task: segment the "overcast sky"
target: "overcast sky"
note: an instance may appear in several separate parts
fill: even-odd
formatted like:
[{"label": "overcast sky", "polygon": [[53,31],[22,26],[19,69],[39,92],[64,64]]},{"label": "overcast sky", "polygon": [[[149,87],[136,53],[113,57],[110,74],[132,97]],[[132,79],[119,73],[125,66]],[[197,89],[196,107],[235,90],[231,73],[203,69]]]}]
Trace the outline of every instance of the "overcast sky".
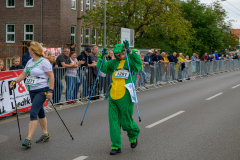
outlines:
[{"label": "overcast sky", "polygon": [[[224,9],[225,9],[227,13],[227,17],[230,17],[226,20],[233,20],[232,22],[234,30],[235,29],[240,29],[240,0],[225,0],[227,1],[222,1],[221,3]],[[214,1],[216,0],[200,0],[201,3],[204,3],[209,5]],[[218,0],[220,1],[222,0]]]}]

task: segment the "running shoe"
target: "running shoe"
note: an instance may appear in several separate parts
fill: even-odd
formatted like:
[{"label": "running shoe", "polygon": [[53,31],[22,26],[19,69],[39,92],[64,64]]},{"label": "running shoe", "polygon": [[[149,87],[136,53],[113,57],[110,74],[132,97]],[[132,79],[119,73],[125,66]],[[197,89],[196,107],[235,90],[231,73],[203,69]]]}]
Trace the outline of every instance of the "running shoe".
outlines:
[{"label": "running shoe", "polygon": [[44,133],[36,142],[37,143],[41,142],[45,142],[49,141],[49,137],[50,139],[49,135],[49,133],[47,137]]},{"label": "running shoe", "polygon": [[23,146],[27,148],[31,148],[31,139],[27,137],[22,144],[22,146]]}]

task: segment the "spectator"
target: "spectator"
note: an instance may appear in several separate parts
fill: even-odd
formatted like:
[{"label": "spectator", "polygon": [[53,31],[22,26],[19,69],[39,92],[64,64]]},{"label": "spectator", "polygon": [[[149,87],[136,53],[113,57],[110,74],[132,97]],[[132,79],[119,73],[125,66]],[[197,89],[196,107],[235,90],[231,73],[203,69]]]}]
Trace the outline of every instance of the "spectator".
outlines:
[{"label": "spectator", "polygon": [[4,61],[2,60],[0,60],[0,73],[5,70],[3,70],[4,66]]},{"label": "spectator", "polygon": [[18,56],[14,56],[12,60],[13,60],[13,65],[8,69],[7,70],[7,71],[12,70],[19,70],[24,69],[23,65],[19,65],[20,63],[20,57]]},{"label": "spectator", "polygon": [[112,50],[110,50],[108,54],[108,57],[111,59],[115,59],[115,58],[114,54]]},{"label": "spectator", "polygon": [[[101,94],[102,97],[104,97],[104,95],[107,91],[111,83],[111,74],[106,74],[100,71],[99,76],[99,91],[104,94]],[[114,56],[113,52],[112,50],[108,50],[108,53],[106,57],[106,61],[112,60],[112,58],[115,59]]]},{"label": "spectator", "polygon": [[177,56],[177,58],[180,63],[181,64],[177,64],[176,66],[176,70],[178,70],[178,79],[176,79],[180,82],[182,82],[182,70],[185,69],[185,62],[184,57],[182,53],[177,53],[176,58]]},{"label": "spectator", "polygon": [[52,53],[51,50],[46,50],[45,52],[45,56],[47,56],[52,57]]},{"label": "spectator", "polygon": [[186,80],[190,80],[188,73],[188,71],[191,65],[192,60],[189,60],[189,56],[186,56],[185,61],[185,69],[183,71],[183,77],[186,78],[188,79]]},{"label": "spectator", "polygon": [[147,76],[150,69],[151,76],[150,80],[150,84],[153,84],[154,72],[153,64],[157,62],[153,62],[152,57],[153,52],[150,50],[149,50],[147,54],[144,56],[145,69],[146,75],[147,73]]},{"label": "spectator", "polygon": [[[94,66],[91,68],[89,69],[93,71],[91,72],[93,73],[89,72],[90,73],[89,75],[90,81],[90,85],[91,91],[94,85],[95,81],[96,80],[99,69],[95,66]],[[91,55],[90,53],[90,57],[92,61],[92,62],[96,64],[98,60],[98,48],[97,46],[93,46],[92,51]],[[97,80],[96,85],[94,91],[92,95],[91,101],[92,100],[100,99],[99,98],[99,92],[98,94],[99,88],[99,84]],[[101,74],[102,76],[106,76],[105,74]]]},{"label": "spectator", "polygon": [[169,69],[168,65],[169,61],[167,57],[168,57],[168,54],[165,52],[164,52],[161,54],[164,60],[163,62],[164,64],[164,68],[165,78],[167,82],[168,80],[168,73]]},{"label": "spectator", "polygon": [[203,61],[199,63],[202,63],[200,65],[202,69],[202,73],[201,73],[203,76],[203,71],[207,74],[208,74],[209,66],[207,62],[209,61],[209,58],[207,52],[205,52],[203,56],[201,57],[201,61]]},{"label": "spectator", "polygon": [[176,64],[180,64],[181,62],[177,59],[176,55],[178,54],[175,52],[174,53],[168,56],[168,59],[170,63],[170,75],[172,76],[172,80],[176,80],[175,77],[175,66]]},{"label": "spectator", "polygon": [[196,61],[196,71],[199,76],[200,73],[200,62],[201,60],[199,58],[199,54],[200,53],[196,52],[196,57],[198,61]]},{"label": "spectator", "polygon": [[[86,82],[87,79],[87,83],[82,84],[84,85],[83,87],[84,89],[84,96],[89,95],[90,95],[91,91],[90,85],[89,81],[90,83],[90,76],[89,76],[91,71],[90,71],[92,67],[95,67],[96,65],[96,63],[92,61],[90,56],[91,52],[91,49],[90,48],[86,48],[86,50],[81,53],[82,54],[78,56],[77,59],[79,61],[81,60],[85,62],[86,63],[82,64],[82,68],[83,66],[87,68],[84,68],[87,73],[86,76],[86,81],[85,78],[83,78],[83,82],[85,80]],[[86,85],[86,89],[87,91],[85,94],[85,84]],[[81,79],[83,77],[82,75]]]},{"label": "spectator", "polygon": [[223,55],[223,60],[228,61],[228,59],[226,55]]},{"label": "spectator", "polygon": [[71,43],[71,45],[69,48],[71,53],[73,50],[75,53],[75,43]]},{"label": "spectator", "polygon": [[55,68],[56,71],[57,69],[57,74],[54,76],[56,77],[54,85],[54,90],[53,99],[54,103],[59,103],[60,99],[61,101],[61,97],[64,87],[62,81],[63,77],[65,74],[67,68],[76,68],[79,66],[76,64],[71,62],[69,55],[70,53],[70,49],[68,47],[64,47],[63,52],[58,56],[56,60],[56,65],[57,63],[58,67],[65,67],[63,68]]},{"label": "spectator", "polygon": [[26,44],[28,50],[29,51],[25,53],[22,57],[22,65],[25,67],[27,63],[31,58],[29,53],[30,45],[31,41],[27,42],[27,46]]},{"label": "spectator", "polygon": [[199,61],[197,57],[197,54],[195,53],[194,52],[192,57],[191,58],[192,62],[191,65],[191,69],[192,75],[193,77],[196,71],[196,62],[200,62]]},{"label": "spectator", "polygon": [[[66,97],[66,101],[69,101],[66,103],[71,104],[76,102],[74,100],[78,98],[76,97],[74,97],[74,91],[77,81],[81,81],[78,79],[77,78],[77,71],[79,68],[77,67],[75,68],[67,68],[66,75],[65,73],[66,87],[66,93],[65,91]],[[77,54],[73,51],[70,53],[70,57],[71,63],[76,64],[79,66],[80,66],[85,62],[83,61],[77,61],[76,56],[77,58]]]},{"label": "spectator", "polygon": [[219,60],[219,56],[218,55],[217,50],[212,54],[215,55],[215,60]]},{"label": "spectator", "polygon": [[162,81],[162,77],[164,69],[161,63],[163,63],[164,59],[163,58],[158,51],[159,50],[154,50],[155,54],[152,55],[152,59],[153,61],[156,65],[155,64],[156,70],[156,75],[157,73],[156,78],[156,82],[160,81],[161,83]]},{"label": "spectator", "polygon": [[144,60],[144,54],[142,54],[144,53],[140,54],[140,56],[142,63],[142,68],[139,72],[139,76],[140,78],[138,82],[138,85],[143,87],[141,88],[143,89],[147,89],[147,87],[145,87],[145,83],[147,79],[147,76],[144,70],[145,65]]}]

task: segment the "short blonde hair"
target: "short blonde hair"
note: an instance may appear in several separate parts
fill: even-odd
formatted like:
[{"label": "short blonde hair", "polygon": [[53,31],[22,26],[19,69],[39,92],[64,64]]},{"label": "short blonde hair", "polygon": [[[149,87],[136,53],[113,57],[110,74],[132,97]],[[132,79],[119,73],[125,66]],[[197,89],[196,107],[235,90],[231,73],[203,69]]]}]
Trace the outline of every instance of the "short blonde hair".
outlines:
[{"label": "short blonde hair", "polygon": [[98,48],[98,46],[93,46],[92,49]]},{"label": "short blonde hair", "polygon": [[139,55],[142,57],[146,56],[142,53]]},{"label": "short blonde hair", "polygon": [[43,55],[43,48],[41,44],[37,42],[33,41],[31,41],[30,44],[30,46],[32,50],[37,56],[42,57]]},{"label": "short blonde hair", "polygon": [[4,61],[0,59],[0,63],[3,63],[4,65]]},{"label": "short blonde hair", "polygon": [[20,57],[16,55],[12,57],[14,58],[11,60],[15,61],[16,59],[20,59]]}]

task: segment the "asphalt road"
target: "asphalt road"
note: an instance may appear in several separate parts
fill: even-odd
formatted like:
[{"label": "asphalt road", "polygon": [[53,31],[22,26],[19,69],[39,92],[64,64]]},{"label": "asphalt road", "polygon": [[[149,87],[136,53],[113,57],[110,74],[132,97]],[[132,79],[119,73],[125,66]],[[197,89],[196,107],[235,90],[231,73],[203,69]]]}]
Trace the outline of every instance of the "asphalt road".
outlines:
[{"label": "asphalt road", "polygon": [[[34,160],[71,160],[75,159],[82,160],[106,160],[110,159],[133,160],[240,160],[240,108],[239,104],[240,80],[240,71],[236,71],[208,77],[198,78],[197,80],[179,83],[138,93],[139,106],[142,122],[138,122],[137,112],[135,109],[134,118],[139,126],[141,131],[138,139],[139,141],[137,148],[131,149],[126,132],[122,131],[122,140],[123,144],[122,153],[115,156],[109,156],[111,143],[109,135],[108,114],[108,101],[103,101],[95,102],[90,105],[82,127],[80,125],[81,120],[85,111],[86,105],[80,105],[59,111],[62,117],[75,139],[73,142],[68,133],[55,112],[46,113],[48,120],[48,128],[51,138],[49,142],[37,144],[33,143],[31,149],[26,149],[21,146],[22,141],[19,140],[17,125],[17,121],[0,121],[0,160],[25,160],[29,159]],[[28,130],[29,117],[27,116],[20,119],[22,138],[26,138]],[[33,138],[33,141],[41,136],[41,129],[39,124]]]}]

